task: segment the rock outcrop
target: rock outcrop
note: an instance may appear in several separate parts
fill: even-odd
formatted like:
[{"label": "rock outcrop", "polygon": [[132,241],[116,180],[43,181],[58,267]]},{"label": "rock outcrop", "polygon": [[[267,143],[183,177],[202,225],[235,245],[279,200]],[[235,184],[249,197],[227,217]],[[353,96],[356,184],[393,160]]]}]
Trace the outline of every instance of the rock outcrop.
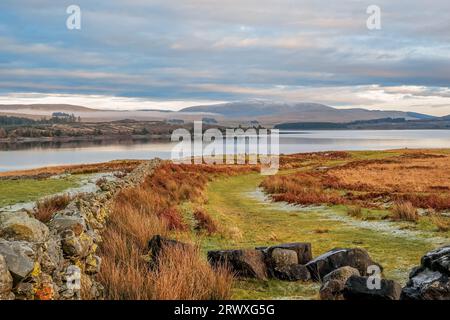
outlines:
[{"label": "rock outcrop", "polygon": [[410,274],[408,283],[406,285],[402,290],[401,299],[406,300],[450,300],[450,246],[446,246],[427,253],[422,257],[420,266],[413,269]]},{"label": "rock outcrop", "polygon": [[102,240],[101,233],[105,226],[109,209],[110,201],[119,190],[139,184],[161,161],[157,159],[141,165],[123,179],[104,183],[98,192],[82,195],[70,203],[65,209],[55,213],[47,224],[40,222],[27,212],[23,211],[15,212],[0,212],[0,299],[33,299],[42,300],[61,299],[65,300],[74,299],[103,299],[103,287],[95,278],[101,267],[101,259],[97,253],[98,245]]}]

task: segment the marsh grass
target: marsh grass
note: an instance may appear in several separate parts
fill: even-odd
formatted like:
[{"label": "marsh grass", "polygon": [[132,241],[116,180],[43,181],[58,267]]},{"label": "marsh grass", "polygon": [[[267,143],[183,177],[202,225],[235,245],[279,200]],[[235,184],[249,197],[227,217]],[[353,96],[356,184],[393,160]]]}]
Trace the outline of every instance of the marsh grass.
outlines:
[{"label": "marsh grass", "polygon": [[397,202],[393,205],[392,210],[391,219],[395,220],[396,221],[403,221],[416,222],[418,221],[420,216],[419,215],[417,210],[418,209],[413,206],[411,202]]},{"label": "marsh grass", "polygon": [[49,222],[53,215],[57,212],[66,208],[69,203],[75,198],[68,194],[58,195],[44,198],[36,202],[36,205],[33,212],[36,219],[44,223]]}]

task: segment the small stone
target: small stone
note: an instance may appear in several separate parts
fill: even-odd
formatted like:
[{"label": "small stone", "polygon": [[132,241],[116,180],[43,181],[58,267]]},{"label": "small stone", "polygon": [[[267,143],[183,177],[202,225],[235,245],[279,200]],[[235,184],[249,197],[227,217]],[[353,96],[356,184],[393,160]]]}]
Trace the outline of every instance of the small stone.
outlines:
[{"label": "small stone", "polygon": [[97,274],[100,270],[101,262],[101,258],[98,256],[94,255],[90,255],[86,257],[85,268],[85,273],[90,275]]},{"label": "small stone", "polygon": [[25,242],[21,241],[8,241],[0,239],[0,254],[5,258],[8,268],[11,273],[13,277],[17,277],[18,279],[22,279],[26,277],[34,270],[35,264],[36,254],[33,248],[30,243]]},{"label": "small stone", "polygon": [[13,285],[13,279],[8,269],[7,265],[6,260],[3,256],[4,255],[0,255],[0,297],[3,296],[5,297],[8,296],[12,289]]},{"label": "small stone", "polygon": [[49,224],[50,228],[59,231],[57,232],[62,232],[68,230],[72,230],[78,237],[82,232],[86,231],[86,223],[84,218],[78,209],[73,205],[71,206],[60,212],[56,213],[52,219]]}]

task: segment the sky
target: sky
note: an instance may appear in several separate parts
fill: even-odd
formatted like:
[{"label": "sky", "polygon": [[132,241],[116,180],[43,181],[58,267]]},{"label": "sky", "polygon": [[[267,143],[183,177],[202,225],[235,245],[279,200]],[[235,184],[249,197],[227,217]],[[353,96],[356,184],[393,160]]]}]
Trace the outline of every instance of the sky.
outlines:
[{"label": "sky", "polygon": [[[186,106],[258,99],[293,102],[318,102],[341,108],[360,107],[371,109],[413,111],[436,115],[450,115],[450,0],[423,1],[360,0],[299,1],[291,0],[96,0],[1,0],[0,5],[0,104],[31,103],[67,103],[106,109],[179,109]],[[68,30],[66,8],[77,4],[81,10],[81,30]],[[366,23],[369,15],[366,11],[369,5],[377,5],[381,10],[381,30],[368,30]]]}]

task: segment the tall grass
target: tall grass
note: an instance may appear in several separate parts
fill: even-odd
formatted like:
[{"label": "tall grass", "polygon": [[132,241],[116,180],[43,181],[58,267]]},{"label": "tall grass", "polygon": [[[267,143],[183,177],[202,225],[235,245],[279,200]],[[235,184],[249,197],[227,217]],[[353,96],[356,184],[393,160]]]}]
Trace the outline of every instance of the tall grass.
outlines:
[{"label": "tall grass", "polygon": [[196,230],[203,230],[210,234],[216,233],[218,231],[218,227],[216,223],[211,217],[204,209],[198,208],[198,209],[194,211],[193,215],[195,220],[196,220],[196,227],[195,225]]},{"label": "tall grass", "polygon": [[393,220],[402,221],[406,221],[417,222],[419,218],[419,215],[416,208],[415,208],[411,202],[397,202],[393,205],[391,217]]},{"label": "tall grass", "polygon": [[[251,169],[242,167],[178,165],[166,163],[159,166],[141,185],[123,190],[114,198],[107,227],[103,234],[104,241],[101,246],[102,264],[99,279],[105,287],[106,297],[113,300],[124,299],[142,300],[151,299],[225,299],[230,297],[233,277],[227,269],[213,269],[195,246],[167,248],[158,257],[157,268],[149,268],[148,241],[155,235],[170,236],[172,231],[188,232],[177,206],[186,201],[201,203],[204,199],[203,191],[208,181],[215,175],[229,175]],[[208,231],[214,231],[214,222],[204,213],[196,215],[198,223]]]},{"label": "tall grass", "polygon": [[49,222],[53,215],[57,212],[66,208],[69,203],[74,199],[72,195],[66,194],[58,195],[50,197],[47,197],[41,200],[37,201],[36,205],[34,209],[34,215],[36,219],[44,223]]}]

